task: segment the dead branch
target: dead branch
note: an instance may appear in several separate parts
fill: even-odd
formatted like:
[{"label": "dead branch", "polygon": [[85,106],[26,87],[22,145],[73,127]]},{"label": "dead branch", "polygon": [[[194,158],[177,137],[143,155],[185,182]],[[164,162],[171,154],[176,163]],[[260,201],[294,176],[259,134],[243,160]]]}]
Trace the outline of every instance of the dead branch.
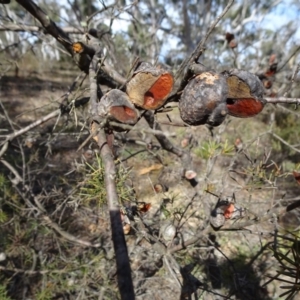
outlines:
[{"label": "dead branch", "polygon": [[275,104],[280,104],[278,103],[287,104],[295,104],[299,105],[300,103],[300,98],[294,98],[278,97],[274,98],[266,97],[268,98],[263,98],[268,102],[266,103]]},{"label": "dead branch", "polygon": [[132,280],[131,275],[131,271],[128,254],[127,247],[124,235],[118,199],[115,182],[116,170],[112,154],[110,149],[107,143],[105,134],[103,128],[97,135],[98,139],[98,143],[102,160],[103,160],[105,172],[105,182],[107,193],[107,199],[109,208],[110,218],[112,233],[112,237],[116,258],[117,269],[118,285],[121,295],[121,299],[127,300],[135,299]]},{"label": "dead branch", "polygon": [[[69,113],[73,105],[76,108],[80,106],[85,105],[89,100],[89,98],[83,97],[85,98],[78,99],[68,105],[66,105],[62,104],[66,101],[68,97],[75,88],[79,80],[82,76],[85,73],[81,72],[76,78],[75,80],[70,87],[68,91],[63,97],[64,98],[61,104],[60,109],[58,109],[54,111],[34,122],[23,128],[8,135],[4,136],[5,140],[4,141],[0,143],[0,146],[4,145],[0,152],[0,158],[6,150],[2,152],[4,148],[5,145],[8,145],[8,142],[19,136],[40,125],[44,123],[53,118],[57,117],[61,114]],[[10,120],[7,113],[5,112],[6,117],[9,122],[10,122]],[[85,75],[80,84],[81,85],[82,84],[84,80],[86,75]],[[2,103],[1,104],[2,107],[5,111],[5,109]]]},{"label": "dead branch", "polygon": [[[97,55],[95,55],[92,60],[89,67],[89,71],[90,91],[90,99],[89,103],[90,107],[90,113],[92,116],[96,116],[97,115],[98,99],[98,93],[97,76],[96,73],[97,73],[97,69],[98,59]],[[101,95],[99,95],[100,96],[102,96],[102,92],[101,91]]]},{"label": "dead branch", "polygon": [[3,145],[9,141],[10,141],[19,136],[40,125],[46,122],[51,119],[56,117],[60,115],[61,111],[62,110],[58,109],[54,111],[36,121],[25,127],[6,136],[6,137],[5,141],[0,144]]},{"label": "dead branch", "polygon": [[[199,69],[198,65],[197,67],[198,60],[204,51],[205,50],[204,46],[213,30],[228,11],[233,4],[235,0],[230,0],[229,2],[222,12],[215,20],[211,25],[208,30],[205,36],[200,41],[190,56],[183,61],[176,73],[175,77],[177,81],[176,84],[177,88],[168,98],[165,103],[176,101],[179,99],[183,90],[187,84],[189,79],[193,74],[193,73]],[[183,78],[180,80],[182,72],[184,72]],[[201,65],[201,68],[205,68],[205,67]]]},{"label": "dead branch", "polygon": [[4,144],[0,151],[0,158],[1,158],[8,148],[8,142],[4,143]]},{"label": "dead branch", "polygon": [[296,77],[299,72],[300,68],[300,63],[298,63],[294,70],[289,82],[284,90],[285,90],[284,94],[283,95],[285,98],[292,87],[295,81]]},{"label": "dead branch", "polygon": [[116,169],[112,153],[108,145],[105,133],[103,128],[99,129],[99,128],[94,121],[95,118],[97,121],[98,103],[98,95],[103,95],[97,84],[97,77],[96,75],[98,67],[98,63],[100,52],[97,50],[90,64],[89,69],[90,91],[90,111],[92,132],[99,130],[97,137],[97,141],[100,151],[101,158],[104,164],[105,176],[105,183],[107,194],[107,201],[109,209],[112,237],[116,259],[118,284],[119,292],[120,290],[121,299],[126,300],[130,300],[135,299],[128,253],[122,224],[115,179],[116,177]]},{"label": "dead branch", "polygon": [[[5,136],[5,140],[4,141],[0,143],[0,147],[1,146],[21,135],[42,124],[54,118],[69,112],[73,104],[71,102],[68,107],[62,106],[61,107],[61,108],[54,111],[43,117],[23,128],[10,134]],[[84,97],[84,98],[76,100],[74,103],[74,106],[77,107],[84,105],[88,102],[89,98]]]},{"label": "dead branch", "polygon": [[[19,24],[14,24],[8,23],[10,24],[0,24],[0,31],[5,31],[24,32],[30,32],[34,33],[37,32],[41,32],[45,30],[44,27],[40,26],[34,26]],[[61,29],[66,33],[71,34],[82,34],[84,33],[84,29],[80,27],[66,26]]]},{"label": "dead branch", "polygon": [[[75,60],[78,59],[78,55],[73,56],[73,50],[72,46],[73,42],[65,32],[60,27],[56,25],[56,23],[52,21],[46,13],[36,5],[33,1],[29,0],[16,0],[22,6],[38,20],[39,20],[42,26],[46,31],[48,33],[54,37],[59,43],[63,45],[66,50],[70,53]],[[103,71],[110,77],[114,79],[115,81],[121,85],[125,83],[126,81],[120,74],[107,64],[102,66]],[[91,61],[92,57],[90,57],[90,53],[84,51],[80,56],[80,61]],[[75,61],[78,66],[83,71],[87,72],[85,65],[81,64],[77,61]]]},{"label": "dead branch", "polygon": [[66,50],[72,55],[73,55],[72,48],[72,43],[68,35],[49,18],[49,16],[32,1],[30,0],[17,0],[18,3],[22,6],[39,21],[45,30],[50,34],[65,47]]},{"label": "dead branch", "polygon": [[103,8],[98,10],[89,16],[87,18],[85,22],[86,22],[88,25],[90,21],[98,14],[100,14],[105,11],[111,8],[114,8],[117,4],[118,2],[116,1],[114,2],[109,5],[105,5],[104,1],[103,3],[102,3],[104,7]]},{"label": "dead branch", "polygon": [[[63,107],[67,105],[68,105],[68,98],[73,91],[74,91],[77,86],[81,87],[87,76],[85,72],[84,73],[83,71],[79,73],[69,88],[67,93],[62,96],[63,99],[61,103],[61,109],[64,110],[68,111],[68,108]],[[81,105],[79,101],[82,101],[80,100],[76,100],[74,104],[75,104],[75,107],[77,107]]]}]

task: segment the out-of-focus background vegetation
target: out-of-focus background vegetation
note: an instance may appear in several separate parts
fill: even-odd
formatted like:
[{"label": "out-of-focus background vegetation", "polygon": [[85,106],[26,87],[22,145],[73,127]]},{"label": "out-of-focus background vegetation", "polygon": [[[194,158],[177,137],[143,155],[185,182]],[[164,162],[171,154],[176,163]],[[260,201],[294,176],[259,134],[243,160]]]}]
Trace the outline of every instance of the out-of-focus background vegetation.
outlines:
[{"label": "out-of-focus background vegetation", "polygon": [[[271,209],[287,205],[299,199],[299,188],[292,171],[299,171],[300,138],[299,111],[296,105],[268,104],[260,115],[250,119],[229,118],[218,128],[173,126],[182,124],[176,104],[172,103],[172,112],[157,114],[157,118],[166,133],[173,134],[172,143],[191,151],[200,188],[197,193],[182,177],[179,158],[161,149],[153,135],[137,131],[116,135],[115,151],[118,155],[116,162],[118,167],[117,186],[121,204],[127,206],[142,202],[152,204],[148,212],[140,214],[141,222],[133,222],[130,234],[126,236],[134,283],[136,299],[284,299],[280,294],[292,288],[290,283],[274,280],[264,285],[280,269],[279,254],[291,255],[291,260],[298,262],[298,249],[295,245],[300,219],[297,211],[250,226],[246,230],[210,232],[185,249],[166,255],[157,250],[155,241],[159,240],[167,246],[174,246],[197,235],[207,227],[209,212],[219,199],[204,191],[209,190],[224,199],[235,195],[235,201],[247,210],[247,218],[261,217]],[[0,160],[0,299],[119,299],[113,250],[111,242],[102,164],[97,148],[91,141],[78,151],[76,150],[88,136],[87,108],[73,109],[67,116],[55,118],[13,140]],[[75,41],[81,40],[90,28],[96,29],[109,63],[123,76],[127,76],[136,58],[153,63],[159,62],[168,65],[174,73],[206,34],[209,27],[225,7],[228,1],[206,0],[202,1],[176,0],[167,1],[147,0],[132,2],[126,1],[97,1],[70,0],[66,1],[35,1]],[[0,141],[10,133],[24,127],[59,108],[70,86],[80,72],[70,57],[52,37],[44,32],[39,23],[16,2],[0,5]],[[272,78],[272,87],[266,91],[266,97],[300,98],[300,78],[298,66],[300,62],[300,1],[236,1],[213,31],[205,45],[206,50],[199,60],[206,66],[217,71],[239,68],[261,75],[268,69],[271,56],[278,62],[277,72]],[[89,85],[87,80],[68,97],[72,101],[89,95]],[[169,190],[159,194],[153,187],[159,182]],[[235,46],[231,46],[226,39],[226,33],[234,34]],[[279,278],[287,279],[297,263]],[[68,234],[91,245],[73,241]],[[147,226],[148,234],[144,234],[143,226]],[[137,126],[146,126],[142,119]]]}]

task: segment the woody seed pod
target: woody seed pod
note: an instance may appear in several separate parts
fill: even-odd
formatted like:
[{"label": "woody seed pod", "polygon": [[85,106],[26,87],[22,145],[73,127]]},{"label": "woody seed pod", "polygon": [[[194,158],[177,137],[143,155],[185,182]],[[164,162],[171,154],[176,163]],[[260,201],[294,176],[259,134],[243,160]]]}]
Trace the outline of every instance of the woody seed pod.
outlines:
[{"label": "woody seed pod", "polygon": [[100,102],[98,105],[98,114],[103,117],[107,117],[111,120],[126,124],[134,125],[137,121],[139,116],[138,112],[125,93],[116,89],[111,90],[102,97]]},{"label": "woody seed pod", "polygon": [[208,124],[212,126],[217,126],[221,124],[227,115],[227,110],[226,101],[228,90],[226,80],[222,75],[212,72],[203,72],[195,77],[187,84],[179,101],[179,107],[180,115],[183,121],[190,125],[195,125]]},{"label": "woody seed pod", "polygon": [[257,76],[247,71],[234,69],[227,71],[222,72],[226,78],[228,86],[228,93],[227,102],[228,114],[233,116],[242,118],[251,117],[256,115],[262,111],[266,102],[263,98],[264,90],[263,85]]},{"label": "woody seed pod", "polygon": [[174,82],[172,74],[168,71],[162,68],[153,66],[143,61],[134,73],[133,76],[126,86],[126,91],[130,99],[134,104],[147,110],[153,110],[157,109],[163,105],[168,96],[171,92],[173,87],[173,82]]}]

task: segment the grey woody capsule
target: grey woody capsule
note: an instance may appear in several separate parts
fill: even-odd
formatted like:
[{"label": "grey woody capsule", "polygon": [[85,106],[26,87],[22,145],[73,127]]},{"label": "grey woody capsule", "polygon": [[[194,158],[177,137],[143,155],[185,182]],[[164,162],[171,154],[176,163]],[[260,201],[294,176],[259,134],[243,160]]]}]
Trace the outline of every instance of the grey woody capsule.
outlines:
[{"label": "grey woody capsule", "polygon": [[256,75],[244,70],[232,69],[233,70],[225,71],[222,73],[226,78],[228,86],[228,94],[226,102],[227,104],[228,114],[235,117],[244,118],[251,117],[256,115],[262,111],[266,102],[263,98],[264,91],[264,87],[260,79]]},{"label": "grey woody capsule", "polygon": [[179,102],[179,107],[180,115],[183,121],[190,125],[195,125],[208,124],[212,126],[218,126],[223,122],[227,114],[227,109],[226,102],[228,91],[227,83],[225,78],[223,75],[213,72],[204,72],[191,79],[185,88]]}]

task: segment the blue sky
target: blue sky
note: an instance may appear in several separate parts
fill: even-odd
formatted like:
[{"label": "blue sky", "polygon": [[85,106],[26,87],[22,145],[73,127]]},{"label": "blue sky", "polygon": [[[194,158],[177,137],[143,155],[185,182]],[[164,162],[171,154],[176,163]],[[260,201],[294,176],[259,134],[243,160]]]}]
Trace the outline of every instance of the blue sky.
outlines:
[{"label": "blue sky", "polygon": [[262,23],[262,26],[266,26],[265,27],[275,31],[280,30],[281,27],[291,21],[293,22],[295,27],[298,28],[295,35],[295,39],[297,39],[299,44],[300,44],[300,5],[299,8],[289,0],[285,0],[276,6],[276,7],[272,12],[265,17]]}]

